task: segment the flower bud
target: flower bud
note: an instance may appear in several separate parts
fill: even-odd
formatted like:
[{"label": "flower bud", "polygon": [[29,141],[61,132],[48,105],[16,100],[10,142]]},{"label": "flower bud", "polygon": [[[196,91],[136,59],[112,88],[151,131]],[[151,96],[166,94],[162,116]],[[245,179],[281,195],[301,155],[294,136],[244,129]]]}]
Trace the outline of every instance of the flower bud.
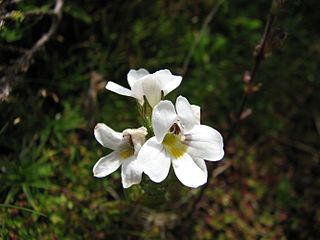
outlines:
[{"label": "flower bud", "polygon": [[134,149],[135,154],[137,154],[144,143],[145,142],[145,138],[147,134],[147,130],[145,127],[141,127],[137,129],[127,129],[123,131],[123,139],[127,141],[129,145],[130,145],[135,148]]},{"label": "flower bud", "polygon": [[245,71],[243,75],[243,81],[245,84],[249,84],[251,81],[251,73],[249,71]]}]

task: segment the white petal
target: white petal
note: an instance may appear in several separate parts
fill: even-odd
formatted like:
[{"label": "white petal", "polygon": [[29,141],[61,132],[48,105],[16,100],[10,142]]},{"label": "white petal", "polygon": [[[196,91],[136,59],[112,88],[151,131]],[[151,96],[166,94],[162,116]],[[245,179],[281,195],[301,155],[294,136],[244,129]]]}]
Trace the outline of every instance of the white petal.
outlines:
[{"label": "white petal", "polygon": [[128,82],[130,87],[132,88],[136,81],[145,76],[149,74],[149,72],[145,69],[141,68],[137,70],[135,70],[133,69],[128,72],[127,77]]},{"label": "white petal", "polygon": [[97,141],[102,145],[107,148],[114,150],[118,149],[118,148],[122,143],[122,133],[117,132],[102,123],[98,123],[95,127],[94,131],[94,135]]},{"label": "white petal", "polygon": [[195,105],[191,105],[191,107],[194,113],[195,117],[196,124],[198,124],[199,126],[201,119],[201,110],[200,106]]},{"label": "white petal", "polygon": [[140,105],[143,105],[144,103],[144,93],[142,85],[143,81],[144,78],[142,78],[135,81],[135,83],[131,86],[131,90],[134,96],[138,101]]},{"label": "white petal", "polygon": [[179,86],[182,80],[182,77],[180,76],[173,76],[173,78],[170,83],[169,83],[165,86],[166,88],[164,90],[164,95],[166,95],[175,89]]},{"label": "white petal", "polygon": [[221,160],[224,155],[223,144],[223,140],[221,134],[216,130],[208,126],[204,125],[195,125],[193,129],[185,135],[186,139],[185,139],[184,143],[188,146],[187,151],[192,157],[197,157],[202,158],[206,160],[212,161],[216,161]]},{"label": "white petal", "polygon": [[184,131],[188,131],[191,130],[196,123],[196,118],[193,111],[191,106],[187,99],[185,97],[179,96],[176,101],[176,108],[178,116],[184,128]]},{"label": "white petal", "polygon": [[143,93],[144,95],[147,99],[151,107],[154,107],[161,99],[161,83],[153,73],[142,78],[142,83]]},{"label": "white petal", "polygon": [[165,100],[166,101],[160,101],[160,103],[155,106],[152,113],[152,128],[153,126],[154,133],[158,142],[162,142],[166,134],[170,128],[177,120],[177,115],[174,108],[173,104],[169,101]]},{"label": "white petal", "polygon": [[207,179],[208,174],[207,167],[204,160],[200,158],[193,158],[194,161],[197,165],[204,173]]},{"label": "white petal", "polygon": [[121,164],[121,161],[117,152],[114,151],[108,155],[101,158],[99,160],[94,166],[93,168],[93,172],[94,176],[99,178],[104,177],[112,173],[118,169]]},{"label": "white petal", "polygon": [[123,87],[120,85],[111,81],[109,81],[106,86],[105,89],[106,87],[106,89],[119,94],[122,95],[127,96],[134,97],[134,96],[131,90],[127,89],[128,88]]},{"label": "white petal", "polygon": [[138,163],[142,170],[148,175],[151,180],[158,183],[159,182],[163,181],[167,176],[169,172],[170,168],[170,158],[167,154],[163,146],[156,141],[155,137],[152,137],[144,144],[139,153],[137,157]]},{"label": "white petal", "polygon": [[207,182],[207,172],[200,168],[193,160],[190,155],[186,153],[184,155],[177,159],[172,159],[173,168],[176,175],[179,180],[185,185],[189,187],[195,188]]},{"label": "white petal", "polygon": [[161,86],[161,90],[163,90],[165,96],[179,86],[182,80],[182,77],[173,75],[172,74],[169,70],[165,69],[166,70],[160,70],[154,73],[159,80],[160,80]]},{"label": "white petal", "polygon": [[141,181],[142,174],[142,170],[138,167],[138,164],[135,156],[133,156],[129,158],[124,160],[122,164],[122,169],[121,173],[122,179],[122,184],[124,188],[128,188],[134,184],[139,184]]}]

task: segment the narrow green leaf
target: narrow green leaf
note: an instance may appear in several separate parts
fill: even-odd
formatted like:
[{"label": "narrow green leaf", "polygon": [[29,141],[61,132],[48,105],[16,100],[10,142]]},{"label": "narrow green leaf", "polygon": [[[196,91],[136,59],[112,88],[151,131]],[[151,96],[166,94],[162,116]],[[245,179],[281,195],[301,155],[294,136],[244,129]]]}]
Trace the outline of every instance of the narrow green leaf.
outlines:
[{"label": "narrow green leaf", "polygon": [[32,213],[46,217],[47,216],[43,213],[39,211],[33,210],[31,209],[18,206],[9,204],[1,204],[0,202],[0,207],[5,208],[13,208],[27,212]]}]

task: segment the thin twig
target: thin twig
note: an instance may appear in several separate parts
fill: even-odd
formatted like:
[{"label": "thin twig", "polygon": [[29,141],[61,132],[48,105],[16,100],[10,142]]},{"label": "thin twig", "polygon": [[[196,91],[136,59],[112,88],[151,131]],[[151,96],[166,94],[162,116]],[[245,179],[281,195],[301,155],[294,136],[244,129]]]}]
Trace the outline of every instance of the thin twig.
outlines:
[{"label": "thin twig", "polygon": [[[261,45],[258,52],[255,56],[253,68],[251,72],[251,81],[248,83],[252,86],[254,82],[256,74],[264,58],[265,47],[266,47],[268,37],[271,31],[271,28],[273,24],[276,16],[270,13],[268,17],[267,21],[263,35]],[[234,122],[232,125],[224,143],[225,147],[226,148],[230,142],[240,122],[242,114],[248,101],[249,96],[249,92],[245,92],[242,99],[238,113]],[[199,204],[204,196],[206,191],[211,184],[207,184],[207,185],[203,186],[200,191],[196,198],[194,199],[185,212],[186,212],[182,219],[189,219],[198,211]],[[213,177],[216,177],[233,165],[230,161],[224,161],[218,168],[214,169],[215,168],[210,168],[208,172],[208,183],[210,183],[210,179]]]},{"label": "thin twig", "polygon": [[191,59],[192,56],[203,35],[209,24],[211,22],[218,11],[224,0],[221,0],[214,6],[205,19],[201,27],[200,34],[196,37],[184,62],[180,75],[184,76],[186,73],[188,69]]},{"label": "thin twig", "polygon": [[298,141],[290,139],[284,137],[274,136],[273,138],[277,141],[286,145],[294,148],[302,152],[304,152],[312,155],[318,158],[320,155],[320,154],[319,150],[311,146],[300,141]]},{"label": "thin twig", "polygon": [[[249,83],[249,87],[253,85],[257,71],[259,68],[264,58],[264,53],[268,36],[270,33],[272,24],[273,24],[275,17],[275,15],[271,14],[269,14],[268,18],[264,32],[261,45],[259,50],[255,58],[253,68],[251,72],[251,79]],[[232,125],[228,134],[225,141],[225,142],[226,147],[233,136],[241,120],[241,116],[244,110],[248,100],[250,92],[246,91],[243,96],[240,106],[240,107],[235,120]]]},{"label": "thin twig", "polygon": [[62,17],[62,12],[63,0],[56,0],[56,4],[53,11],[55,18],[54,18],[50,28],[49,28],[48,32],[41,37],[28,52],[27,51],[26,57],[30,59],[33,55],[36,52],[48,42],[48,41],[53,35],[56,31],[58,27],[58,25]]},{"label": "thin twig", "polygon": [[317,131],[317,132],[320,136],[320,119],[315,116],[314,117],[314,121],[315,127]]},{"label": "thin twig", "polygon": [[62,8],[65,0],[56,0],[56,2],[53,11],[53,19],[50,27],[48,31],[38,39],[31,49],[28,50],[11,65],[7,67],[3,76],[0,80],[0,101],[5,99],[9,96],[12,86],[16,81],[21,74],[26,72],[31,64],[34,56],[36,52],[37,52],[50,40],[57,30],[57,29],[62,17]]}]

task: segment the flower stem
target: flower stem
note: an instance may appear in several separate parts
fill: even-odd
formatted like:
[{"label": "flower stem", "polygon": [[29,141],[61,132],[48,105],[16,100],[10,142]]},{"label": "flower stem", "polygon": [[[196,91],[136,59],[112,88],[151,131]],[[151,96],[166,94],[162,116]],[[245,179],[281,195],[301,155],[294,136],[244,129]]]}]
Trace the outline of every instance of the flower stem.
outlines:
[{"label": "flower stem", "polygon": [[147,138],[153,136],[152,121],[152,108],[148,103],[146,100],[144,104],[142,107],[139,103],[138,106],[138,111],[140,116],[141,122],[141,124],[147,128],[148,133]]}]

